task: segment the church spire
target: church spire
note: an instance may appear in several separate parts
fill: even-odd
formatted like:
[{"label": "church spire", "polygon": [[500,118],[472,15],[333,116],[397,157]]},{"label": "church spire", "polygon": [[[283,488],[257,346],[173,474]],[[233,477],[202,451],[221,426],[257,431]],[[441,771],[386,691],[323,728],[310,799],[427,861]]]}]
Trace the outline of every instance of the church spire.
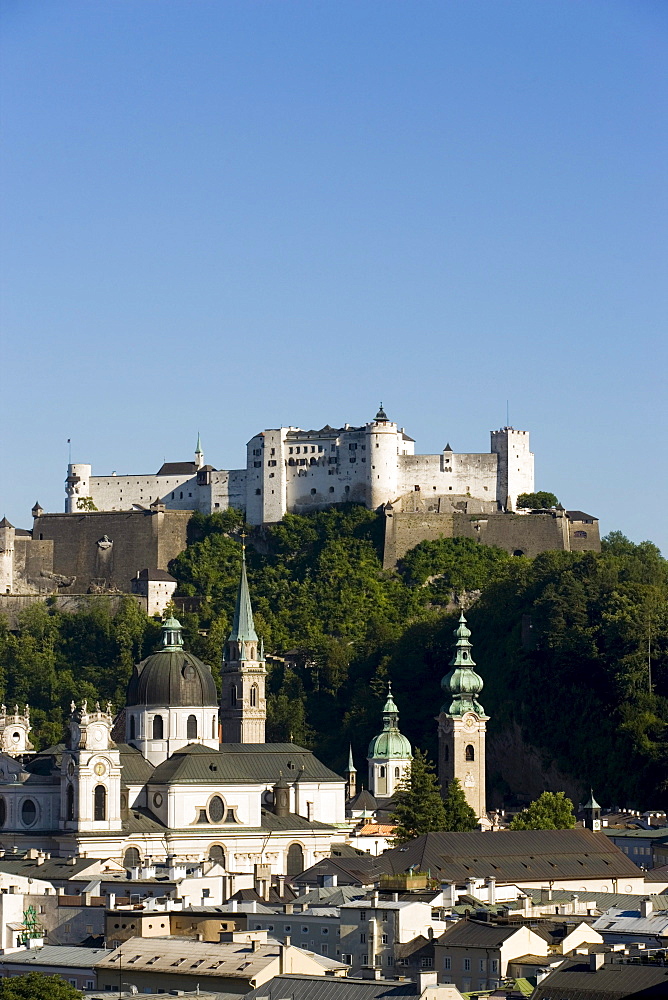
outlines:
[{"label": "church spire", "polygon": [[245,535],[242,535],[242,568],[235,609],[232,630],[229,637],[230,641],[242,642],[247,641],[259,641],[254,626],[253,614],[248,585],[245,554]]},{"label": "church spire", "polygon": [[474,670],[476,665],[471,654],[472,646],[470,640],[471,632],[467,626],[465,617],[462,611],[457,627],[454,632],[456,643],[453,656],[450,662],[451,670],[442,680],[441,686],[446,698],[452,703],[443,705],[442,711],[449,715],[461,717],[468,712],[474,712],[482,718],[487,718],[484,709],[477,699],[483,687],[482,677]]},{"label": "church spire", "polygon": [[198,432],[197,441],[195,453],[195,465],[198,470],[203,467],[204,461],[204,456],[201,443],[201,439],[199,431]]}]

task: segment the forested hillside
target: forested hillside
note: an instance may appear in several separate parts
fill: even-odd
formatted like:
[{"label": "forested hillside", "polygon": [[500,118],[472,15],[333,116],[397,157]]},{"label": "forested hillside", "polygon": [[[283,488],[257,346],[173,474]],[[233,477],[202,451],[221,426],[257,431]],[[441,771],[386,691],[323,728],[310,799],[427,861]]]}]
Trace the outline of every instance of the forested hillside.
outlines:
[{"label": "forested hillside", "polygon": [[[268,738],[310,745],[331,767],[343,769],[351,741],[361,780],[365,779],[366,744],[378,729],[386,682],[392,679],[402,730],[414,744],[435,755],[435,717],[441,704],[440,680],[447,671],[457,610],[451,598],[465,602],[479,671],[485,680],[482,702],[491,718],[490,733],[518,724],[526,741],[584,788],[593,785],[602,801],[655,806],[668,804],[668,563],[651,543],[633,544],[617,532],[607,538],[600,555],[550,552],[528,561],[462,538],[423,543],[411,551],[395,573],[381,570],[382,517],[361,507],[349,506],[303,517],[289,515],[278,525],[254,530],[248,539],[247,560],[257,628],[270,655]],[[30,701],[38,738],[47,743],[57,738],[71,697],[110,698],[120,706],[132,662],[152,650],[160,629],[128,599],[114,618],[100,602],[73,616],[37,604],[23,614],[20,634],[0,633],[2,699],[9,703]],[[230,511],[209,516],[192,515],[189,546],[170,566],[193,610],[181,615],[189,648],[219,670],[221,648],[230,626],[240,567],[239,514]],[[490,774],[497,791],[513,794],[513,783]]]}]

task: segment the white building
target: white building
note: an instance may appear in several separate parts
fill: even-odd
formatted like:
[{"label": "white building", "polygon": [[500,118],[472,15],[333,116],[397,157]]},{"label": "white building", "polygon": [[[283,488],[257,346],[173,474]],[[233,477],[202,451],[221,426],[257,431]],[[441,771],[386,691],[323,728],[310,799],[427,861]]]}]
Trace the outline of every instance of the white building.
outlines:
[{"label": "white building", "polygon": [[242,573],[232,633],[226,645],[223,675],[222,739],[220,743],[218,694],[210,668],[183,648],[181,625],[173,618],[163,624],[163,647],[135,667],[127,689],[124,742],[114,739],[111,706],[90,710],[86,702],[72,706],[67,743],[33,755],[19,754],[27,739],[27,716],[11,718],[6,728],[12,742],[18,732],[18,751],[0,753],[0,842],[59,854],[118,859],[132,869],[147,858],[216,859],[228,872],[249,873],[260,863],[276,874],[296,874],[329,854],[332,842],[346,840],[345,782],[306,750],[294,744],[265,744],[264,739],[265,700],[263,655],[254,628],[246,575]]},{"label": "white building", "polygon": [[518,494],[534,491],[534,457],[529,448],[529,432],[507,427],[491,432],[490,452],[477,454],[456,454],[447,443],[441,454],[415,455],[413,439],[387,417],[382,405],[373,420],[361,426],[324,427],[319,430],[303,430],[293,426],[262,430],[247,443],[246,469],[227,471],[205,465],[200,439],[192,462],[164,463],[156,474],[92,476],[92,466],[81,462],[68,465],[66,513],[87,509],[110,510],[131,510],[159,503],[169,509],[194,510],[209,513],[232,506],[244,509],[250,524],[278,522],[286,512],[299,513],[351,500],[375,509],[413,490],[435,495],[465,496],[494,502],[501,509],[514,509]]}]

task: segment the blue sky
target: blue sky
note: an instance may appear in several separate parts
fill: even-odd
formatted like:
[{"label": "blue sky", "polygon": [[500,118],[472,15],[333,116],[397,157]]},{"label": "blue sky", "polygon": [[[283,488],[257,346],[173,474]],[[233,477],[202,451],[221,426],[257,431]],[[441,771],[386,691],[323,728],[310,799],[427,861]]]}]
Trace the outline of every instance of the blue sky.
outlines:
[{"label": "blue sky", "polygon": [[36,498],[49,510],[62,510],[68,445],[99,474],[155,472],[163,461],[190,458],[200,429],[207,460],[220,469],[243,466],[246,440],[261,428],[292,423],[306,428],[369,420],[380,401],[425,452],[489,450],[489,431],[507,422],[531,432],[538,488],[553,490],[566,505],[599,515],[603,532],[620,529],[636,541],[650,537],[668,553],[666,516],[666,153],[668,6],[663,0],[437,0],[238,0],[5,0],[2,10],[1,290],[3,455],[0,512],[22,527]]}]

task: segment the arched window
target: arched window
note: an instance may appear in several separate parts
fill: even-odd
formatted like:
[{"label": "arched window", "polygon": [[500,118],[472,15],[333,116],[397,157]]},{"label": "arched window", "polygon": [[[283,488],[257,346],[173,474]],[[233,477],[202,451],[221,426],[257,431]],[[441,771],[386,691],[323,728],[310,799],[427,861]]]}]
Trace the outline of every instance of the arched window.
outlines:
[{"label": "arched window", "polygon": [[467,762],[471,762],[475,760],[475,751],[473,745],[468,744],[466,747],[465,754],[465,758]]},{"label": "arched window", "polygon": [[94,821],[102,821],[107,819],[107,791],[104,785],[98,784],[94,790]]},{"label": "arched window", "polygon": [[187,723],[187,731],[186,733],[187,739],[196,739],[198,735],[197,717],[192,714],[188,716]]},{"label": "arched window", "polygon": [[258,688],[256,684],[252,684],[250,692],[250,703],[251,707],[256,707],[258,698]]},{"label": "arched window", "polygon": [[125,851],[123,863],[125,868],[130,868],[139,866],[141,860],[139,850],[132,846]]},{"label": "arched window", "polygon": [[163,717],[161,715],[157,715],[153,717],[152,731],[152,735],[153,739],[163,739],[164,731]]},{"label": "arched window", "polygon": [[449,759],[449,747],[446,743],[443,748],[443,761],[448,763]]},{"label": "arched window", "polygon": [[513,556],[519,557],[524,555],[524,551],[520,549],[517,549],[513,551]]},{"label": "arched window", "polygon": [[394,776],[395,778],[399,778],[400,776],[400,769],[399,767],[395,767]]},{"label": "arched window", "polygon": [[210,860],[220,864],[224,867],[226,862],[224,848],[218,844],[212,844],[209,849],[208,856]]},{"label": "arched window", "polygon": [[292,843],[288,849],[287,862],[287,876],[294,876],[300,874],[304,869],[304,860],[303,849],[301,845],[297,843]]},{"label": "arched window", "polygon": [[381,778],[385,778],[386,776],[386,770],[385,766],[380,766],[379,769],[379,777]]},{"label": "arched window", "polygon": [[211,739],[215,739],[217,734],[216,731],[216,715],[212,716],[212,724]]},{"label": "arched window", "polygon": [[68,784],[66,794],[66,821],[73,821],[75,817],[74,812],[74,788],[72,784]]},{"label": "arched window", "polygon": [[23,802],[21,810],[21,818],[24,826],[29,827],[35,823],[37,816],[37,808],[35,803],[32,799],[28,799]]},{"label": "arched window", "polygon": [[136,738],[136,719],[134,715],[130,715],[130,739],[132,740]]},{"label": "arched window", "polygon": [[236,685],[232,685],[230,689],[230,702],[231,706],[236,706],[237,702],[237,689]]}]

